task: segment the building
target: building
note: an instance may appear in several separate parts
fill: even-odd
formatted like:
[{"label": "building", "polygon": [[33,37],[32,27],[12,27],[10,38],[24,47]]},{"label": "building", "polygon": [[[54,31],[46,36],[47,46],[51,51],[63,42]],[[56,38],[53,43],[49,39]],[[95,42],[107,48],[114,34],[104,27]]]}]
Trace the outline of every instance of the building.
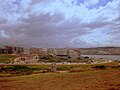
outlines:
[{"label": "building", "polygon": [[21,56],[14,59],[14,62],[17,63],[37,63],[40,59],[39,60],[39,55],[33,54],[31,55],[21,55]]},{"label": "building", "polygon": [[57,51],[55,53],[57,58],[64,59],[68,59],[68,49],[64,48],[60,48],[55,50]]},{"label": "building", "polygon": [[47,54],[49,55],[56,56],[57,52],[56,49],[51,48],[47,50]]},{"label": "building", "polygon": [[28,54],[29,56],[30,52],[30,48],[28,47],[24,47],[23,50],[23,54]]},{"label": "building", "polygon": [[30,54],[40,54],[40,53],[38,48],[30,48]]},{"label": "building", "polygon": [[68,49],[64,48],[60,48],[62,49],[56,49],[56,51],[57,53],[56,52],[57,56],[68,56]]},{"label": "building", "polygon": [[69,58],[74,59],[80,58],[80,50],[78,49],[69,49],[68,54]]},{"label": "building", "polygon": [[14,52],[14,47],[12,46],[3,46],[5,47],[7,51],[6,54],[13,54]]},{"label": "building", "polygon": [[7,49],[4,47],[0,47],[0,54],[6,54],[7,53]]},{"label": "building", "polygon": [[41,54],[46,54],[44,55],[48,54],[48,49],[46,48],[41,48]]},{"label": "building", "polygon": [[23,54],[24,52],[24,48],[19,46],[13,46],[13,53],[16,54]]}]

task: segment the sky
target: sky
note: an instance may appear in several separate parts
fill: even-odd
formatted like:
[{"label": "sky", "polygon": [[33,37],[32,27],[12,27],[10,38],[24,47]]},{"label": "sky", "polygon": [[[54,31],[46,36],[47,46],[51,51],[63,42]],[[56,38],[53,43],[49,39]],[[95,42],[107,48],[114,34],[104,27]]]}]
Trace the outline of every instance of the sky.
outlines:
[{"label": "sky", "polygon": [[94,47],[115,46],[120,46],[120,0],[0,0],[0,45],[21,45],[25,46],[44,47],[48,47],[52,48],[55,47],[62,48],[69,47],[73,48],[90,47]]}]

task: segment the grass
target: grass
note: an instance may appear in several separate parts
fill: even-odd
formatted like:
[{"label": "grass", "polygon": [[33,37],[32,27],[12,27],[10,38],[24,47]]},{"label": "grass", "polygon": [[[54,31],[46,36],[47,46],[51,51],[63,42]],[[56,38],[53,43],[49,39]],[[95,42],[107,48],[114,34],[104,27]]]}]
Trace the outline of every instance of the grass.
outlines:
[{"label": "grass", "polygon": [[[111,68],[116,69],[120,67],[116,67],[119,65],[115,62],[111,62],[113,63],[110,63],[106,64],[108,63],[102,64],[86,64],[82,65],[78,64],[74,65],[63,65],[65,64],[61,65],[57,65],[56,67],[58,72],[59,71],[63,71],[78,72],[90,71],[104,69]],[[42,65],[25,65],[23,66],[28,68],[28,69],[33,71],[33,74],[43,73],[43,71],[48,72],[52,71],[51,70],[51,65],[46,65],[48,64],[44,65],[46,64]],[[8,73],[7,71],[9,71],[10,73],[11,68],[14,69],[15,65],[1,65],[0,68],[1,72],[5,72],[6,71]],[[11,70],[13,71],[14,71],[16,70]],[[24,69],[19,69],[22,70]],[[8,70],[9,68],[10,70]]]},{"label": "grass", "polygon": [[9,59],[13,58],[13,59],[17,57],[18,56],[12,55],[0,54],[0,63],[10,63],[12,61]]},{"label": "grass", "polygon": [[[41,73],[24,76],[8,77],[1,77],[0,80],[0,90],[36,90],[120,90],[120,68],[118,65],[118,63],[112,62],[113,63],[100,64],[90,65],[92,64],[82,65],[57,65],[57,69],[58,67],[60,71],[63,70],[67,70],[68,72],[62,72],[50,73],[52,72],[46,73]],[[52,66],[48,65],[28,65],[27,67],[31,68],[32,69],[34,68],[35,71],[38,71],[43,68],[49,68]],[[104,65],[105,67],[105,69],[100,69],[102,68],[97,69],[95,69]],[[73,72],[71,72],[69,71],[73,70]],[[93,67],[95,68],[92,68]]]},{"label": "grass", "polygon": [[[7,76],[4,77],[7,77],[9,73],[10,74],[14,74],[14,76],[17,75],[21,75],[25,74],[26,76],[25,72],[26,73],[30,71],[32,71],[31,75],[32,74],[34,74],[43,73],[43,70],[45,74],[46,73],[50,72],[51,70],[51,65],[1,65],[0,68],[0,72],[3,74],[3,73]],[[81,67],[84,71],[84,69],[90,67],[90,65],[57,65],[56,69],[57,67],[57,71],[69,71],[73,69],[73,70],[77,68],[81,69]],[[2,78],[3,76],[2,74]]]},{"label": "grass", "polygon": [[[120,90],[120,66],[118,66],[118,63],[114,62],[110,62],[112,63],[98,64],[88,64],[82,65],[78,64],[74,65],[57,65],[57,70],[60,71],[68,71],[66,72],[59,72],[53,73],[49,72],[45,73],[40,72],[44,69],[46,70],[50,70],[51,69],[51,65],[26,65],[26,70],[31,69],[29,70],[33,70],[32,74],[30,75],[24,75],[20,76],[16,75],[11,75],[10,72],[5,73],[0,73],[0,90]],[[0,62],[8,63],[10,62],[10,58],[14,58],[17,56],[5,55],[0,55]],[[6,67],[4,68],[10,67],[14,67],[14,65],[1,65],[0,67]],[[22,70],[21,69],[19,70],[23,72]]]},{"label": "grass", "polygon": [[4,78],[0,78],[0,90],[31,90],[35,89],[33,90],[119,90],[120,88],[120,79],[119,74],[120,76],[120,71],[116,69],[112,69],[110,70],[99,70],[83,72],[69,73],[52,73],[40,74],[24,76],[10,77]]}]

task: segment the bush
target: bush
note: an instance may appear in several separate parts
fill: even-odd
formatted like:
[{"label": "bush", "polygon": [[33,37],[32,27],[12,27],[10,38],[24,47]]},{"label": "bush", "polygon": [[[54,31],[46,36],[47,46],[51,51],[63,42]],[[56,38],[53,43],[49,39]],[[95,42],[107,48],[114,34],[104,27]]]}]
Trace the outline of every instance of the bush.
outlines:
[{"label": "bush", "polygon": [[105,66],[103,65],[97,65],[99,66],[94,66],[91,68],[100,69],[105,69]]},{"label": "bush", "polygon": [[89,57],[87,56],[85,56],[84,59],[89,59]]},{"label": "bush", "polygon": [[33,71],[29,68],[26,66],[20,65],[16,65],[14,66],[2,67],[0,70],[2,72],[6,72],[11,74],[22,75],[30,75]]},{"label": "bush", "polygon": [[120,69],[120,65],[116,66],[112,66],[111,68],[116,69]]}]

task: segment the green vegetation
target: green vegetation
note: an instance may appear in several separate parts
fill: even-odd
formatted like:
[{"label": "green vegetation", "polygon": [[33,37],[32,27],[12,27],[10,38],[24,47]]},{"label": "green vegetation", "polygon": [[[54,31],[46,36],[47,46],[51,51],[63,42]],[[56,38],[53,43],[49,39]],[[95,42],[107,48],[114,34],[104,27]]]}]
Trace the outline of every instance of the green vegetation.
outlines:
[{"label": "green vegetation", "polygon": [[[28,64],[24,65],[0,65],[0,74],[4,74],[19,75],[24,75],[35,74],[46,73],[51,72],[51,65],[49,64],[33,65]],[[114,69],[113,68],[119,69],[118,68],[120,67],[117,62],[110,62],[112,63],[97,64],[81,64],[83,65],[79,64],[62,64],[56,65],[57,70],[59,73],[59,71],[74,72],[84,72],[91,71],[100,70],[104,70],[110,68]]]},{"label": "green vegetation", "polygon": [[65,58],[54,57],[50,55],[40,55],[39,58],[40,59],[39,62],[64,62],[77,63],[88,63],[93,61],[95,59],[93,58],[85,57],[81,56],[80,58],[76,59],[72,59],[65,57],[67,58],[63,57]]},{"label": "green vegetation", "polygon": [[[80,58],[76,59],[70,59],[68,58],[64,59],[63,57],[63,59],[56,57],[54,57],[50,55],[39,55],[39,60],[37,61],[42,63],[43,62],[47,63],[50,62],[56,62],[57,63],[62,62],[75,63],[90,63],[94,61],[100,62],[104,62],[106,60],[102,59],[97,59],[86,57],[81,56]],[[14,62],[14,59],[19,56],[14,55],[0,54],[0,63],[7,63]]]},{"label": "green vegetation", "polygon": [[[9,90],[7,89],[14,90],[33,90],[33,89],[37,90],[41,89],[39,90],[82,90],[80,89],[87,90],[120,90],[120,68],[119,64],[115,62],[111,62],[111,63],[98,64],[94,64],[76,65],[64,65],[66,64],[61,65],[57,65],[57,69],[60,71],[64,71],[65,69],[65,72],[49,73],[44,74],[40,72],[43,69],[50,69],[51,67],[51,65],[28,65],[24,66],[18,65],[10,65],[0,66],[3,72],[0,72],[0,74],[3,73],[9,73],[12,71],[20,72],[19,73],[12,74],[15,75],[11,77],[5,76],[7,77],[0,77],[0,89],[3,90]],[[28,71],[32,72],[31,73],[31,75],[26,75],[26,73],[24,73]],[[38,72],[39,73],[34,73],[34,72]],[[18,75],[17,77],[14,76]],[[19,75],[21,75],[22,76],[18,76]],[[21,74],[22,73],[24,74]]]},{"label": "green vegetation", "polygon": [[97,66],[93,66],[92,68],[99,69],[103,69],[107,68],[103,65],[95,65]]},{"label": "green vegetation", "polygon": [[14,66],[5,66],[0,68],[0,72],[13,74],[14,75],[30,75],[32,72],[32,70],[26,66],[20,65],[16,65]]},{"label": "green vegetation", "polygon": [[55,73],[34,75],[24,76],[13,77],[5,78],[6,79],[2,78],[0,80],[0,89],[3,90],[35,90],[119,90],[120,88],[120,76],[119,78],[120,72],[117,70],[114,71],[114,72],[111,70],[104,70],[106,71],[101,70],[97,71],[91,71],[76,73]]},{"label": "green vegetation", "polygon": [[18,56],[13,55],[1,54],[0,55],[0,63],[10,63],[12,58],[13,61],[13,59],[17,57]]},{"label": "green vegetation", "polygon": [[39,62],[60,62],[62,61],[58,58],[56,58],[50,55],[40,55],[39,58],[40,59]]},{"label": "green vegetation", "polygon": [[105,59],[101,58],[97,59],[94,59],[95,61],[99,63],[107,61]]}]

